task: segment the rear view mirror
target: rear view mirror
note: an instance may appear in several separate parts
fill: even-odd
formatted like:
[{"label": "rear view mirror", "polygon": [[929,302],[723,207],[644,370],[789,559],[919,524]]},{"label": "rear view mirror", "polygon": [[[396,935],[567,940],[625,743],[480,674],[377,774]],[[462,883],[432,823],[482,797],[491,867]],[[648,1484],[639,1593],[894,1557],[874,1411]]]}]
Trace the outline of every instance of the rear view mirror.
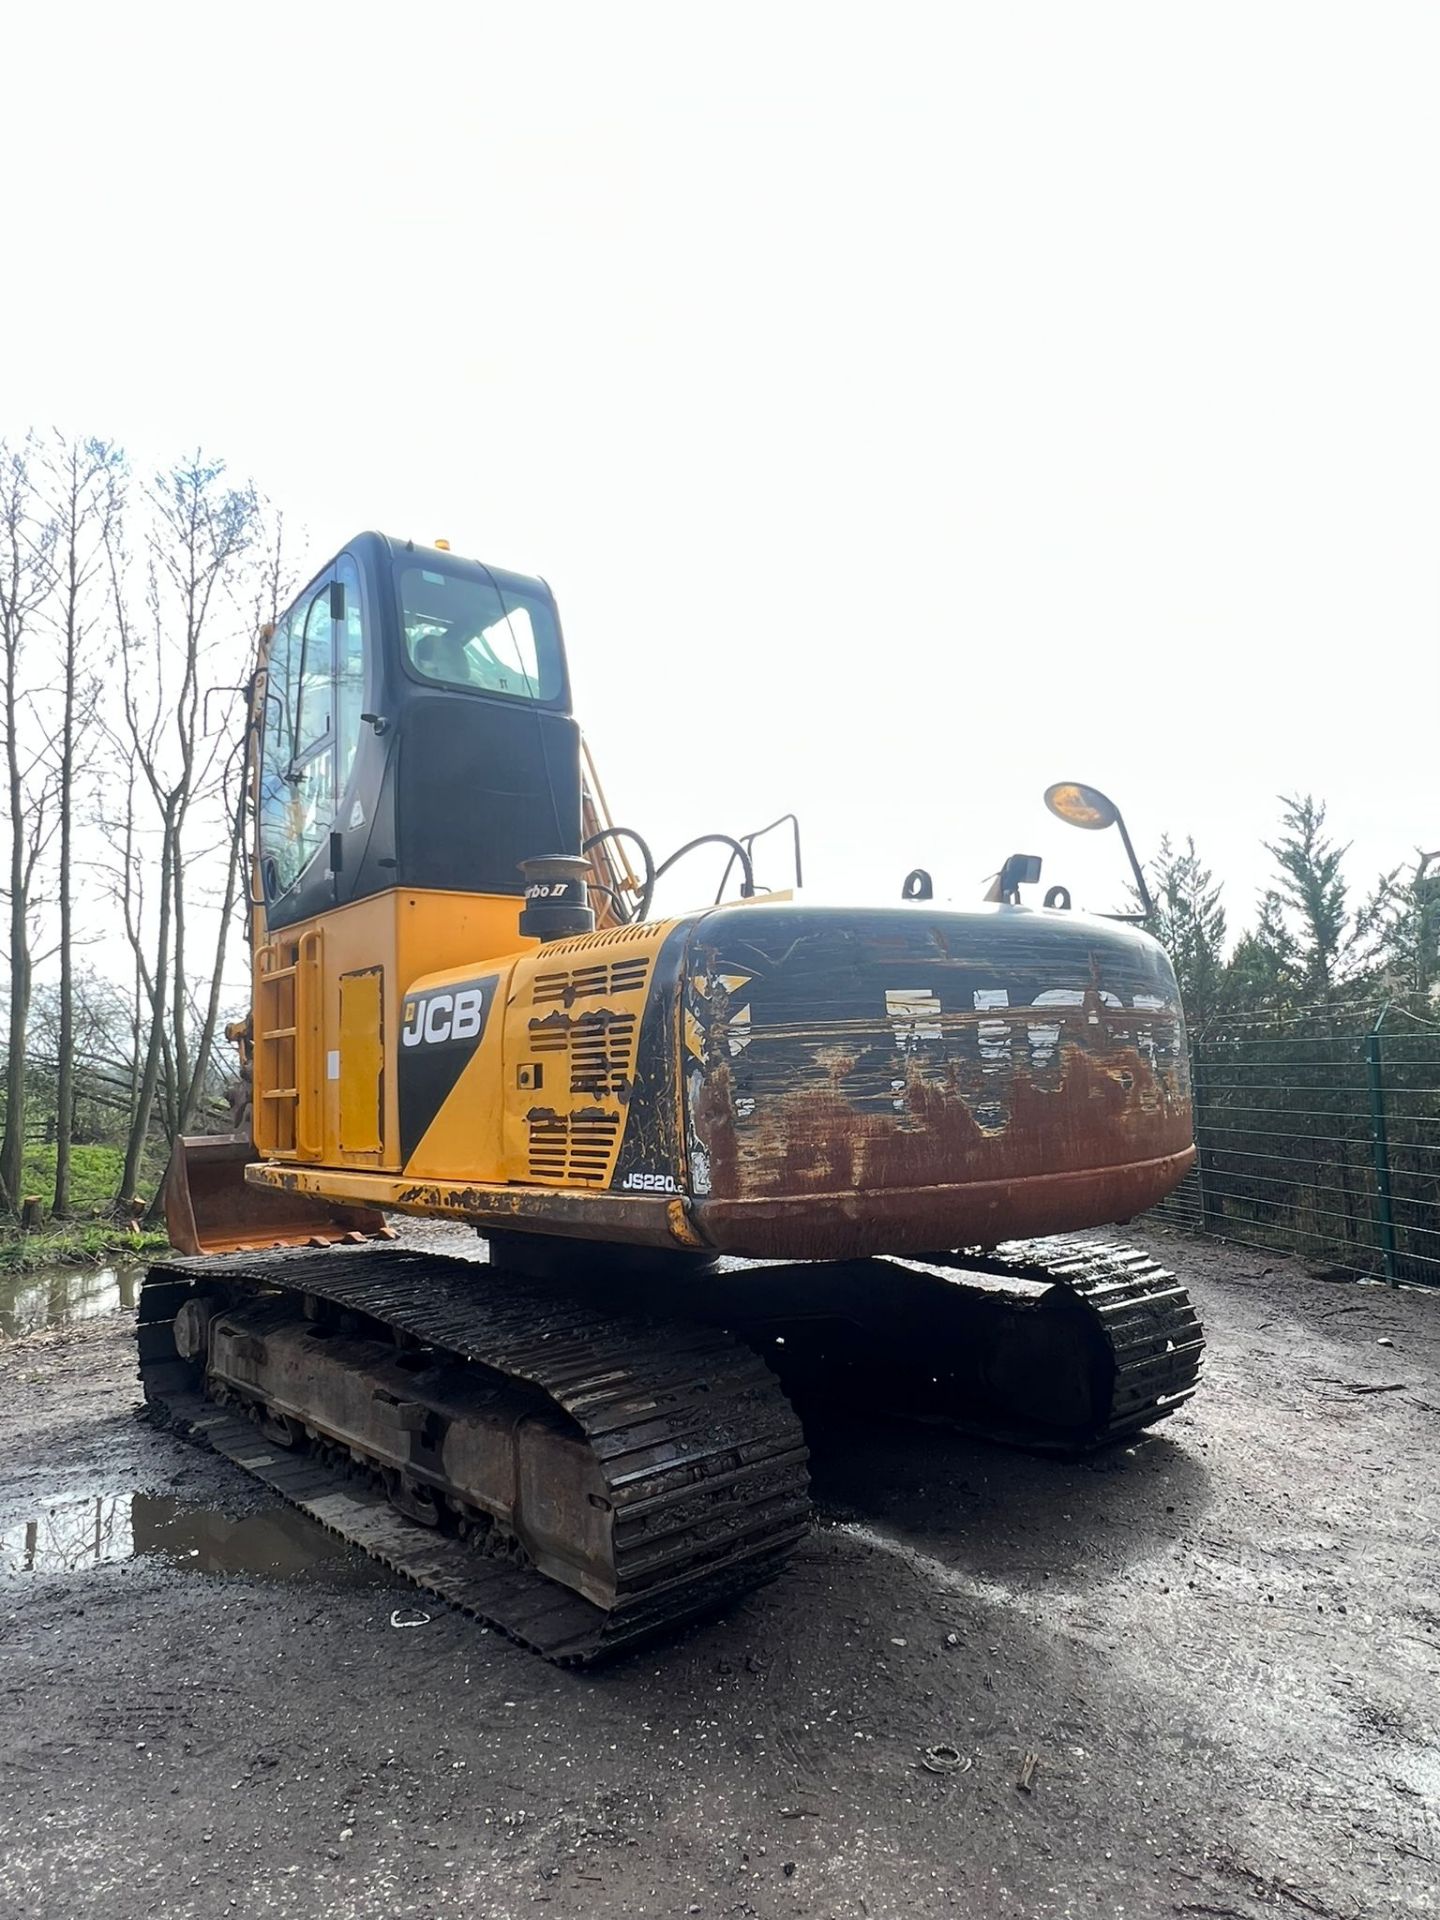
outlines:
[{"label": "rear view mirror", "polygon": [[1134,851],[1124,819],[1115,803],[1097,789],[1081,783],[1063,782],[1051,785],[1045,792],[1044,801],[1050,811],[1067,824],[1089,830],[1101,830],[1117,825],[1134,878],[1137,895],[1143,910],[1138,919],[1149,920],[1154,912],[1143,870]]},{"label": "rear view mirror", "polygon": [[1067,823],[1088,830],[1103,829],[1115,823],[1119,817],[1118,808],[1100,790],[1078,783],[1063,782],[1052,785],[1045,791],[1044,802],[1049,810]]}]

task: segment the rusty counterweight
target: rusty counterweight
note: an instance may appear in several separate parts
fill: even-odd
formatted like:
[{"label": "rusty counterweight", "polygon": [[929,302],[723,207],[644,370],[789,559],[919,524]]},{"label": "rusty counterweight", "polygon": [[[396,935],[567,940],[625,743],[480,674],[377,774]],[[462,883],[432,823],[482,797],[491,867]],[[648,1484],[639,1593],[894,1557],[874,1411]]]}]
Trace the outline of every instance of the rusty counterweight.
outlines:
[{"label": "rusty counterweight", "polygon": [[847,916],[843,926],[818,912],[756,909],[712,916],[698,928],[686,988],[688,1149],[696,1226],[710,1245],[762,1256],[824,1258],[969,1245],[1126,1219],[1162,1198],[1193,1164],[1188,1063],[1174,977],[1159,945],[1128,927],[1059,914],[893,912]]}]

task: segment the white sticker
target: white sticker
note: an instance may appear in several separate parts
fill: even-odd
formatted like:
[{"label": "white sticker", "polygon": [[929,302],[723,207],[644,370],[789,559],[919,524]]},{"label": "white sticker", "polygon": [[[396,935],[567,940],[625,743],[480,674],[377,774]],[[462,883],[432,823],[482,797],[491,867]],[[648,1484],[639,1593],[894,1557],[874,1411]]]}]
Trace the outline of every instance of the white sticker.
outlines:
[{"label": "white sticker", "polygon": [[885,989],[886,1015],[893,1028],[898,1046],[903,1050],[914,1047],[921,1041],[941,1039],[942,1031],[938,1022],[942,1011],[939,999],[929,989]]},{"label": "white sticker", "polygon": [[336,1081],[340,1078],[340,1055],[339,1050],[328,1050],[326,1057],[327,1080]]},{"label": "white sticker", "polygon": [[[982,1060],[995,1062],[1008,1060],[1011,1031],[1007,1022],[1000,1020],[982,1020],[976,1024],[979,1050]],[[973,998],[977,1012],[1009,1007],[1008,990],[1002,989],[974,989]]]},{"label": "white sticker", "polygon": [[361,802],[358,798],[353,804],[349,818],[349,826],[352,831],[364,823],[365,815]]},{"label": "white sticker", "polygon": [[[1042,1068],[1051,1064],[1057,1056],[1061,1034],[1061,1025],[1047,1022],[1028,1024],[1027,1031],[1032,1058],[1032,1068]],[[1035,1008],[1054,1007],[1084,1007],[1085,993],[1076,989],[1053,989],[1037,995],[1032,1003]]]}]

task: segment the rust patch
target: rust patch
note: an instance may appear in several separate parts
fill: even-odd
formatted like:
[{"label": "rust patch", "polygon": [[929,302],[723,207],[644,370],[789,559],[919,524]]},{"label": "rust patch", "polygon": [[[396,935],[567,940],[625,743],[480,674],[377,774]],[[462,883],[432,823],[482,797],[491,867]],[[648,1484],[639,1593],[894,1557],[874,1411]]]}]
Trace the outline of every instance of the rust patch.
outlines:
[{"label": "rust patch", "polygon": [[[1113,1008],[1092,988],[1078,1007],[1009,1009],[1004,1019],[1057,1032],[1041,1066],[1022,1065],[1016,1049],[1000,1060],[886,1049],[872,1026],[872,1057],[861,1070],[859,1048],[836,1048],[832,1029],[758,1035],[743,1076],[751,1092],[740,1096],[731,1063],[714,1059],[695,1095],[693,1126],[710,1159],[710,1200],[757,1200],[929,1188],[1083,1173],[1181,1154],[1191,1142],[1189,1089],[1178,1063],[1156,1064],[1155,1024],[1174,1025],[1160,1014]],[[1140,1024],[1149,1046],[1136,1044]]]},{"label": "rust patch", "polygon": [[709,1156],[711,1191],[723,1195],[733,1195],[740,1187],[739,1153],[734,1102],[734,1077],[728,1062],[720,1061],[713,1065],[704,1077],[695,1100],[693,1116],[696,1134]]},{"label": "rust patch", "polygon": [[1167,1194],[1193,1165],[1195,1151],[1192,1146],[1176,1154],[1127,1165],[1017,1179],[880,1190],[842,1191],[796,1199],[773,1197],[696,1202],[695,1221],[707,1242],[718,1251],[763,1259],[842,1260],[888,1252],[917,1254],[961,1246],[994,1246],[1009,1239],[1069,1231],[1126,1220]]},{"label": "rust patch", "polygon": [[[1087,1171],[1180,1153],[1191,1144],[1189,1091],[1136,1046],[1113,1043],[1134,1018],[1087,996],[1087,1006],[1074,1010],[1100,1042],[1098,1049],[1061,1036],[1052,1065],[1032,1072],[1012,1060],[989,1070],[955,1061],[891,1056],[895,1075],[883,1088],[873,1071],[858,1085],[831,1073],[834,1046],[779,1047],[758,1073],[753,1112],[745,1122],[737,1114],[735,1078],[727,1062],[712,1065],[695,1100],[694,1128],[710,1157],[711,1199],[738,1200],[946,1186],[967,1180],[990,1182]],[[795,1066],[786,1086],[785,1057]]]}]

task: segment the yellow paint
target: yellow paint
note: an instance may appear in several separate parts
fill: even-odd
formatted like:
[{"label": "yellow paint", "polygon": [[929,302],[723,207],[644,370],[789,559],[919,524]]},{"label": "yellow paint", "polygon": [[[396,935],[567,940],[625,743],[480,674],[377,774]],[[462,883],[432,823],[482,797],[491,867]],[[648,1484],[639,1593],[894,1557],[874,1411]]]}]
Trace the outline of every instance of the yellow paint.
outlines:
[{"label": "yellow paint", "polygon": [[254,1134],[260,1154],[293,1156],[296,1150],[295,1131],[299,1044],[297,1009],[298,941],[257,946],[253,992],[255,1034],[253,1068]]},{"label": "yellow paint", "polygon": [[[254,1104],[257,1147],[264,1158],[399,1169],[400,1151],[395,1053],[405,997],[423,977],[447,969],[481,972],[485,962],[517,959],[536,944],[518,935],[519,898],[396,888],[334,909],[269,937],[257,908],[253,1000],[255,1012]],[[382,969],[383,1098],[380,1152],[355,1150],[341,1140],[340,1088],[346,1079],[339,982],[343,975]],[[325,1061],[332,1049],[341,1051],[340,1080],[326,1078]]]},{"label": "yellow paint", "polygon": [[517,959],[507,958],[492,964],[484,960],[424,975],[412,984],[414,994],[427,993],[496,973],[498,978],[481,1038],[452,1090],[404,1165],[407,1179],[457,1179],[462,1181],[503,1182],[509,1177],[503,1156],[504,1054],[504,1005]]},{"label": "yellow paint", "polygon": [[564,1236],[604,1240],[619,1244],[698,1247],[705,1244],[690,1220],[686,1201],[680,1196],[633,1195],[450,1180],[415,1181],[405,1174],[297,1166],[292,1163],[258,1162],[246,1167],[246,1181],[251,1185],[306,1193],[334,1201],[420,1216],[458,1218],[480,1225],[537,1227]]},{"label": "yellow paint", "polygon": [[672,1237],[681,1244],[693,1249],[701,1249],[706,1244],[690,1220],[687,1203],[682,1197],[674,1197],[667,1202],[667,1219]]},{"label": "yellow paint", "polygon": [[611,930],[545,946],[516,963],[504,1023],[504,1158],[508,1179],[540,1186],[604,1188],[613,1176],[623,1136],[638,1057],[640,1023],[653,979],[654,961],[673,922]]},{"label": "yellow paint", "polygon": [[[268,938],[258,928],[255,958],[255,1137],[262,1158],[295,1172],[302,1163],[316,1170],[306,1189],[341,1199],[358,1197],[345,1173],[403,1172],[408,1182],[515,1185],[564,1191],[603,1191],[615,1173],[637,1062],[640,1025],[660,947],[674,922],[617,928],[540,948],[516,933],[521,902],[513,897],[398,889],[341,907]],[[424,994],[494,973],[496,983],[482,1038],[424,1134],[403,1162],[399,1120],[399,1057],[407,1004]]]},{"label": "yellow paint", "polygon": [[339,1042],[337,1068],[339,1087],[339,1146],[343,1152],[379,1156],[383,1151],[383,1067],[384,1061],[383,968],[375,967],[340,976]]},{"label": "yellow paint", "polygon": [[693,1011],[687,1006],[684,1011],[683,1022],[684,1040],[686,1051],[697,1060],[704,1060],[704,1039],[700,1025]]}]

